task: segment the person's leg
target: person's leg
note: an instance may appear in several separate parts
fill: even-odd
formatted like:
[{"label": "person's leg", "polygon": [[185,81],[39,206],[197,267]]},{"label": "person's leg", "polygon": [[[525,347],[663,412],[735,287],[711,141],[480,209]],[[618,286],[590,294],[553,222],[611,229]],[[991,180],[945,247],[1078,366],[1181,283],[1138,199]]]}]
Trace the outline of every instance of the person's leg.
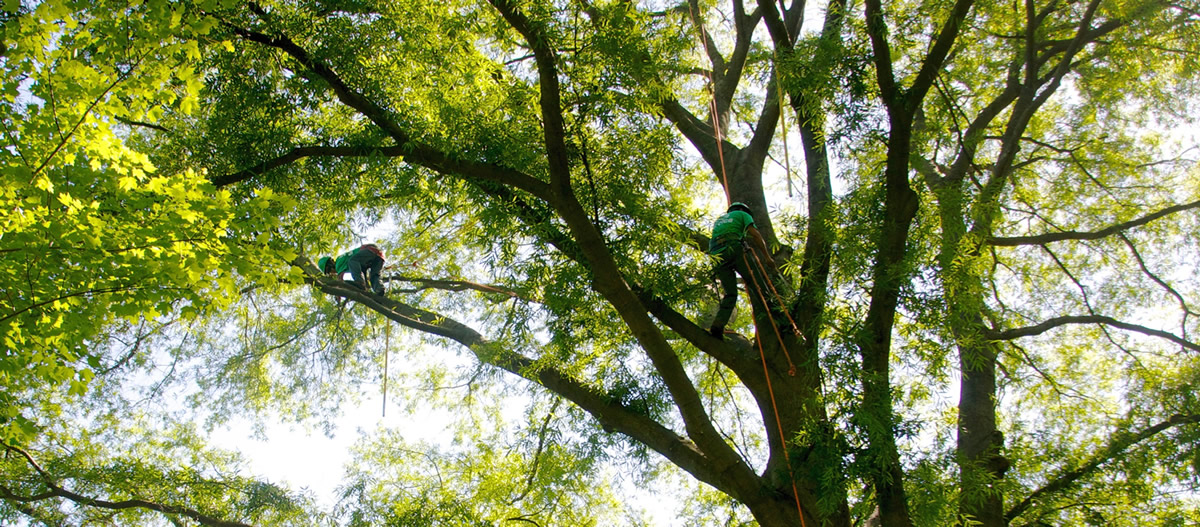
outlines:
[{"label": "person's leg", "polygon": [[358,255],[354,255],[348,260],[347,265],[352,279],[351,283],[360,288],[366,291],[366,281],[364,280],[362,263],[358,257]]},{"label": "person's leg", "polygon": [[722,295],[716,315],[710,328],[710,334],[719,337],[724,334],[724,329],[736,306],[738,291],[735,269],[736,260],[731,253],[719,263],[716,269],[716,275],[722,290]]},{"label": "person's leg", "polygon": [[384,262],[381,258],[376,257],[369,263],[370,281],[373,292],[380,295],[384,295],[384,289],[381,283],[381,273]]}]

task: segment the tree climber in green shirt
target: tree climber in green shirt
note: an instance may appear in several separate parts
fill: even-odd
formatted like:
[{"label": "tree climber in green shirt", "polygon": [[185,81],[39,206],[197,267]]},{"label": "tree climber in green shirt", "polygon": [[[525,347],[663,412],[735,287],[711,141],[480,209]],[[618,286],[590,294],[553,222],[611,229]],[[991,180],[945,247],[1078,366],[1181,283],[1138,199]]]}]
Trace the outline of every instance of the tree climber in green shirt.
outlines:
[{"label": "tree climber in green shirt", "polygon": [[[774,264],[763,238],[756,228],[748,206],[736,201],[729,206],[727,213],[718,218],[714,224],[708,253],[719,258],[715,272],[722,289],[722,295],[717,313],[709,330],[710,334],[718,338],[723,338],[725,327],[737,303],[737,275],[741,275],[747,286],[747,291],[752,295],[756,294],[754,287],[755,282],[762,283],[769,277],[757,278],[751,274],[746,255],[746,242],[750,243],[750,249],[756,253],[773,268]],[[773,319],[778,320],[781,312],[777,302],[769,292],[761,291]]]},{"label": "tree climber in green shirt", "polygon": [[367,291],[367,282],[364,276],[364,271],[369,271],[369,275],[371,290],[378,295],[384,295],[385,291],[380,280],[381,273],[385,259],[381,250],[375,244],[366,244],[338,256],[335,261],[332,257],[322,257],[318,262],[318,266],[325,273],[329,275],[336,275],[341,279],[345,272],[350,272],[352,279],[351,283],[362,289]]}]

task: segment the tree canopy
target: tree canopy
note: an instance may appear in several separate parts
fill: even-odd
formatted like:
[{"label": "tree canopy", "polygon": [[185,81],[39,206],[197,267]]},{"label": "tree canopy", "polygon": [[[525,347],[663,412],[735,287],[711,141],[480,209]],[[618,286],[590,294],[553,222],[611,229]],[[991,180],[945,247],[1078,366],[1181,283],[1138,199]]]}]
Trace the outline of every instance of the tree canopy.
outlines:
[{"label": "tree canopy", "polygon": [[[0,14],[2,177],[0,181],[0,434],[0,519],[31,524],[139,523],[225,525],[604,525],[649,522],[621,489],[631,484],[677,488],[679,521],[699,525],[1187,525],[1200,521],[1199,331],[1200,185],[1195,157],[1200,48],[1200,3],[1185,1],[940,0],[627,2],[622,0],[86,1],[7,0]],[[400,409],[449,414],[453,440],[433,445],[396,430],[378,430],[356,446],[336,506],[245,473],[244,459],[206,444],[206,431],[234,415],[327,424],[367,388],[399,380]],[[747,204],[771,254],[750,251],[740,310],[723,339],[707,331],[718,296],[707,251],[710,225],[731,201]],[[385,250],[387,297],[319,272],[313,263],[367,242]]]}]

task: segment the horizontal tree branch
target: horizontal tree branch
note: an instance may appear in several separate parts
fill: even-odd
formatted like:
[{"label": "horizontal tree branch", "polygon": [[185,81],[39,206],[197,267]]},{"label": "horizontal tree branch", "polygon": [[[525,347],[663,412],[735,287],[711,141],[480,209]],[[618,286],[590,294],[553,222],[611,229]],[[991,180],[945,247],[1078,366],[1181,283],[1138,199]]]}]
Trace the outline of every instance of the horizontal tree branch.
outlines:
[{"label": "horizontal tree branch", "polygon": [[1200,345],[1194,343],[1168,332],[1130,323],[1120,321],[1110,317],[1101,315],[1078,315],[1076,316],[1063,316],[1050,319],[1036,325],[999,331],[989,332],[988,338],[999,340],[1011,340],[1023,337],[1038,335],[1055,328],[1071,324],[1101,324],[1165,339],[1190,350],[1200,352]]},{"label": "horizontal tree branch", "polygon": [[372,294],[334,278],[320,276],[315,266],[303,256],[292,262],[306,272],[308,282],[324,293],[354,301],[405,327],[452,340],[469,349],[480,361],[539,384],[572,402],[595,418],[603,425],[635,439],[651,448],[702,481],[726,492],[730,490],[710,459],[691,441],[651,418],[632,409],[607,393],[579,381],[570,375],[505,347],[502,343],[489,340],[470,327],[442,314],[421,309],[396,299]]},{"label": "horizontal tree branch", "polygon": [[406,289],[397,289],[396,292],[413,293],[428,289],[436,289],[457,292],[468,290],[473,290],[485,293],[504,295],[513,298],[530,301],[527,297],[515,291],[498,286],[477,283],[464,280],[455,280],[420,278],[401,275],[383,277],[383,281],[394,282],[405,282],[419,284],[418,287]]},{"label": "horizontal tree branch", "polygon": [[1067,489],[1084,477],[1094,472],[1105,463],[1109,462],[1141,442],[1173,427],[1200,422],[1200,415],[1195,414],[1187,415],[1176,414],[1164,421],[1134,433],[1125,433],[1116,435],[1105,449],[1091,457],[1087,462],[1077,468],[1063,471],[1024,499],[1006,513],[1007,522],[1011,522],[1031,507],[1033,503],[1049,495]]},{"label": "horizontal tree branch", "polygon": [[1169,215],[1194,209],[1200,208],[1200,199],[1189,203],[1172,206],[1152,213],[1130,221],[1120,223],[1095,231],[1086,232],[1074,231],[1067,231],[1026,236],[1006,237],[992,237],[987,243],[996,246],[1008,246],[1041,245],[1054,242],[1070,240],[1094,240],[1103,238],[1144,225]]},{"label": "horizontal tree branch", "polygon": [[397,146],[375,147],[349,147],[310,146],[306,147],[295,147],[286,153],[238,172],[210,178],[211,182],[219,188],[250,179],[274,169],[291,163],[303,158],[320,156],[329,157],[369,157],[373,156],[388,157],[398,157],[404,155],[403,149]]},{"label": "horizontal tree branch", "polygon": [[[543,199],[550,197],[548,184],[525,173],[503,166],[459,158],[433,147],[416,142],[406,130],[380,105],[346,84],[330,65],[309,55],[307,51],[286,36],[280,35],[274,36],[234,25],[226,21],[226,26],[237,35],[247,40],[280,50],[326,82],[339,101],[358,112],[384,131],[393,139],[407,161],[442,173],[465,178],[492,182],[521,189]],[[247,179],[255,174],[244,174]]]}]

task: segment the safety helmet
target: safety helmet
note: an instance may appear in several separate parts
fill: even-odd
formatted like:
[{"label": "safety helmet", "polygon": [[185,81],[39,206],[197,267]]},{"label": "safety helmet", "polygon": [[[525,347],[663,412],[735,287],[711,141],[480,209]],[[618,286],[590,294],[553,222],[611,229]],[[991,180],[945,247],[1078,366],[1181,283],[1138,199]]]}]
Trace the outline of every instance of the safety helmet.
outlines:
[{"label": "safety helmet", "polygon": [[328,256],[319,259],[317,265],[318,268],[324,273],[329,273],[334,271],[333,266],[333,259]]},{"label": "safety helmet", "polygon": [[739,202],[734,202],[728,208],[727,212],[731,212],[735,210],[740,210],[747,213],[751,212],[750,208],[746,204]]}]

